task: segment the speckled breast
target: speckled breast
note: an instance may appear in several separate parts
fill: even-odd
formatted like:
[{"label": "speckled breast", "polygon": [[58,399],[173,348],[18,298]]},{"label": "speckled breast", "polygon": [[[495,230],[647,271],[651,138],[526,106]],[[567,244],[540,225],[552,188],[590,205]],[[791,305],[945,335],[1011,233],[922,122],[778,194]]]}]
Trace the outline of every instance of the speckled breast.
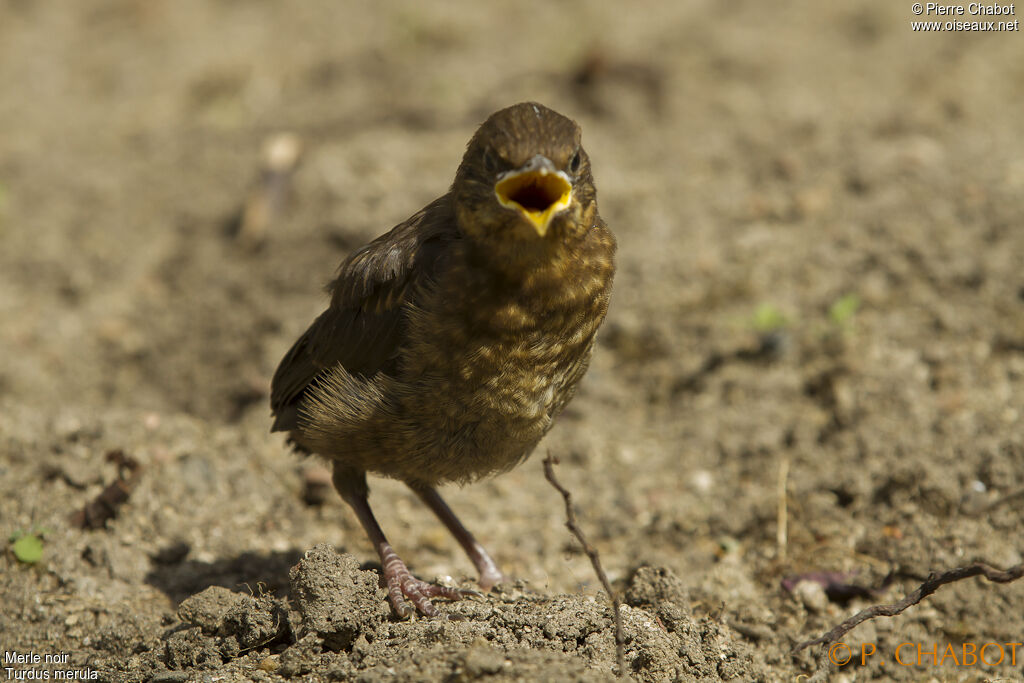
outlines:
[{"label": "speckled breast", "polygon": [[[418,340],[406,350],[402,374],[415,389],[406,394],[402,411],[415,431],[439,434],[429,461],[441,479],[468,480],[513,467],[531,452],[573,393],[588,364],[597,330],[607,309],[611,270],[596,264],[595,271],[569,280],[547,276],[542,270],[514,288],[499,281],[472,283],[476,286],[449,300],[457,303],[445,309],[440,321],[435,315],[426,326],[413,311],[410,322],[416,332],[409,337]],[[444,296],[444,286],[466,286],[455,282],[442,284],[434,294]]]}]

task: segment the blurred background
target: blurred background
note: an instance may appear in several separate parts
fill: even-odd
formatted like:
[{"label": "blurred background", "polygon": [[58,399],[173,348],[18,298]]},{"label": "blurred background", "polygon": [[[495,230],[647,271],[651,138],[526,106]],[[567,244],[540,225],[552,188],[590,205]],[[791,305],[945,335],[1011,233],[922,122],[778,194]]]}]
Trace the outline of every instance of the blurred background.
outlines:
[{"label": "blurred background", "polygon": [[[812,608],[779,589],[782,576],[820,570],[848,572],[870,586],[891,570],[913,577],[979,557],[1002,566],[1021,562],[1024,379],[1024,43],[1019,32],[914,33],[910,3],[718,2],[551,3],[120,0],[56,3],[0,1],[0,533],[44,524],[65,549],[49,558],[54,580],[21,571],[1,580],[12,595],[61,594],[58,625],[44,630],[10,616],[27,646],[79,647],[97,628],[132,613],[148,639],[175,602],[212,583],[235,586],[256,571],[273,590],[284,590],[288,563],[318,541],[370,559],[373,550],[334,494],[309,503],[309,469],[269,430],[268,379],[289,345],[327,303],[322,289],[344,256],[447,190],[472,131],[490,112],[522,100],[537,100],[579,121],[593,165],[601,212],[619,239],[620,257],[612,308],[590,373],[566,416],[541,447],[555,452],[613,579],[625,580],[641,561],[671,568],[693,593],[696,609],[716,604],[735,620],[768,625],[780,640],[752,644],[756,657],[792,666],[782,651],[839,615],[832,603]],[[595,589],[589,563],[564,533],[561,502],[545,484],[537,456],[513,474],[450,493],[450,502],[510,572],[549,592]],[[1022,587],[979,585],[951,597],[936,596],[931,614],[878,626],[879,648],[911,638],[1012,639],[1024,631]],[[470,563],[401,486],[374,481],[375,503],[394,543],[422,575],[472,575]],[[65,515],[96,495],[117,471],[102,455],[121,448],[143,464],[138,490],[105,532],[74,530]],[[60,627],[89,591],[107,598],[106,612]],[[159,573],[149,556],[182,547],[188,570]],[[980,604],[998,592],[1005,604],[998,624]],[[779,534],[779,480],[788,522]]]}]

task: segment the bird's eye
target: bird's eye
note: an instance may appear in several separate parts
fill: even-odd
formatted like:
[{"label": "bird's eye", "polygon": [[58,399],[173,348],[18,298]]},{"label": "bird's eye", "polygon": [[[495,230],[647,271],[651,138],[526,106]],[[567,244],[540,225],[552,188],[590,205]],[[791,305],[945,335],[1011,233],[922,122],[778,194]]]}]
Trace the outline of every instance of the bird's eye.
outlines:
[{"label": "bird's eye", "polygon": [[581,157],[580,152],[581,151],[577,150],[570,159],[568,168],[570,172],[574,174],[579,171],[581,163]]},{"label": "bird's eye", "polygon": [[497,169],[497,162],[493,154],[490,150],[485,150],[483,156],[483,163],[485,170],[489,173],[494,173]]}]

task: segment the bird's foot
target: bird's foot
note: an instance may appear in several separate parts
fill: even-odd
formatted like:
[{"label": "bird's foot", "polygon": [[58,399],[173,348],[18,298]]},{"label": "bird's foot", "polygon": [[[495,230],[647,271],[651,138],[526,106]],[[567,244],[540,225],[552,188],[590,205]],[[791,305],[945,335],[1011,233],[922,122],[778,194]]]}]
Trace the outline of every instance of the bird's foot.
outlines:
[{"label": "bird's foot", "polygon": [[383,558],[383,582],[387,588],[389,599],[397,615],[403,619],[411,617],[418,611],[426,616],[433,617],[438,615],[438,611],[431,601],[431,598],[442,598],[450,600],[459,600],[469,595],[480,595],[474,591],[468,591],[423,581],[412,575],[405,564],[389,547],[388,556]]},{"label": "bird's foot", "polygon": [[503,574],[492,561],[489,565],[479,567],[480,571],[478,583],[483,590],[487,591],[502,583],[509,583],[510,579],[504,573]]}]

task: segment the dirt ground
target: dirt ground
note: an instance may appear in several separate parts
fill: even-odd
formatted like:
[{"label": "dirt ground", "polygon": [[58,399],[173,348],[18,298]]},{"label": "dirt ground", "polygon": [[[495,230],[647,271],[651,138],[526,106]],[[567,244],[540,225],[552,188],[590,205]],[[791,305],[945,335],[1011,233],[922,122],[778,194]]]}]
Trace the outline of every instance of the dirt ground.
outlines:
[{"label": "dirt ground", "polygon": [[[853,660],[837,668],[819,647],[793,655],[790,649],[870,604],[896,601],[933,572],[981,560],[1003,568],[1022,563],[1024,516],[1024,46],[1020,32],[913,33],[911,3],[729,2],[554,3],[105,0],[65,3],[0,0],[0,531],[0,642],[5,680],[55,679],[60,671],[112,681],[354,680],[613,680],[615,656],[611,611],[585,555],[566,530],[562,500],[544,479],[541,458],[550,450],[616,590],[623,594],[627,673],[636,680],[1024,680],[1024,581],[999,585],[976,579],[950,585],[898,617],[870,621],[843,638]],[[532,98],[578,119],[594,168],[601,210],[621,244],[613,302],[590,373],[572,405],[532,459],[509,474],[444,494],[516,582],[482,597],[439,605],[449,619],[396,620],[378,591],[373,551],[350,511],[333,493],[310,505],[303,497],[317,463],[294,456],[269,428],[268,379],[287,348],[326,303],[322,288],[347,252],[397,223],[446,190],[474,127],[493,110]],[[386,532],[419,576],[475,587],[470,560],[403,485],[375,478],[371,497]],[[298,135],[304,151],[284,202],[264,232],[238,229],[240,211],[259,182],[261,146],[282,131]],[[119,476],[135,486],[100,529],[81,530],[70,520]],[[40,560],[18,560],[35,536],[43,543]],[[139,467],[119,467],[107,455],[119,451]],[[987,645],[985,665],[962,654]]]}]

